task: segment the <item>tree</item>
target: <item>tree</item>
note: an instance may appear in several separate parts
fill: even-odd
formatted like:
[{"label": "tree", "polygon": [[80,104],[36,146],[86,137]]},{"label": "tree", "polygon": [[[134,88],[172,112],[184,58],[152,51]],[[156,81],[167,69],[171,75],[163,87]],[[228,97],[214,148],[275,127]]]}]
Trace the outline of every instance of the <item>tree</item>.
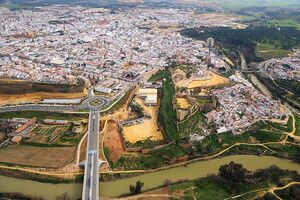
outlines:
[{"label": "tree", "polygon": [[135,187],[132,185],[129,186],[130,194],[133,195],[135,194]]},{"label": "tree", "polygon": [[64,193],[61,195],[56,197],[56,200],[72,200],[71,196],[66,193]]},{"label": "tree", "polygon": [[246,176],[248,171],[241,165],[243,164],[238,164],[231,161],[229,164],[223,165],[219,168],[219,174],[222,179],[226,182],[226,185],[228,185],[231,192],[238,191],[242,185],[242,184],[246,183]]},{"label": "tree", "polygon": [[144,185],[144,183],[140,181],[137,181],[135,186],[131,185],[129,187],[130,194],[133,195],[141,193],[142,189],[142,188]]},{"label": "tree", "polygon": [[142,188],[144,185],[144,183],[140,181],[137,181],[136,183],[135,190],[135,194],[137,194],[141,193]]},{"label": "tree", "polygon": [[267,193],[264,195],[263,200],[276,200],[277,199],[273,194],[268,192],[269,193]]},{"label": "tree", "polygon": [[172,181],[168,179],[167,178],[164,182],[164,184],[168,189],[169,192],[170,190],[170,186],[171,188]]}]

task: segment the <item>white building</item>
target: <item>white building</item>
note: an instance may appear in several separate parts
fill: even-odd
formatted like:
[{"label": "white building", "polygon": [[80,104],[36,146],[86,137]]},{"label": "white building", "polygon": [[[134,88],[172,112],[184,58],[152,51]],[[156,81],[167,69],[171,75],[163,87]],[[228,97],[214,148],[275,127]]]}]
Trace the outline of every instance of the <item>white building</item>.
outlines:
[{"label": "white building", "polygon": [[145,104],[148,105],[157,105],[157,89],[149,88],[141,88],[140,90],[139,88],[138,96],[144,99],[145,99]]}]

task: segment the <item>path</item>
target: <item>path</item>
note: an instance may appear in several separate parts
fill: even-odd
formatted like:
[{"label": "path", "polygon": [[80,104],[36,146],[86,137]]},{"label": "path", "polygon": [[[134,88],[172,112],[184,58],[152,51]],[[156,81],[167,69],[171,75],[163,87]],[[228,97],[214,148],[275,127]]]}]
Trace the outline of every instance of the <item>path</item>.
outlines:
[{"label": "path", "polygon": [[286,185],[282,187],[273,187],[269,189],[269,192],[273,194],[277,199],[282,200],[284,200],[278,196],[275,192],[277,190],[282,190],[287,188],[293,185],[300,185],[300,182],[294,182],[296,181],[292,182],[291,182]]},{"label": "path", "polygon": [[277,199],[282,200],[275,192],[277,190],[282,190],[287,188],[293,185],[300,185],[300,182],[296,182],[295,181],[291,182],[282,187],[274,187],[268,188],[270,187],[265,188],[257,189],[246,192],[235,196],[224,199],[225,200],[233,199],[237,199],[244,196],[245,195],[253,193],[262,192],[269,192],[273,194]]}]

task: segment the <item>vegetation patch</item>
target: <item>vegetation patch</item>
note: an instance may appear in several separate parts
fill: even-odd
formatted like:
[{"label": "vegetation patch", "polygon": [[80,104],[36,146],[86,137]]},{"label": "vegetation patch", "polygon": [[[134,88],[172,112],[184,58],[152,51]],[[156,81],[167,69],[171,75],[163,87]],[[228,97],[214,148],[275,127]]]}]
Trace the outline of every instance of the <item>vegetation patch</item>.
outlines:
[{"label": "vegetation patch", "polygon": [[151,76],[148,81],[153,82],[158,81],[162,81],[164,77],[165,78],[166,78],[170,77],[170,73],[166,70],[159,70],[159,71]]},{"label": "vegetation patch", "polygon": [[283,49],[279,47],[275,44],[276,45],[264,43],[258,43],[255,48],[255,54],[259,57],[265,59],[263,60],[267,60],[273,58],[280,58],[288,56],[289,53],[291,53],[290,51]]},{"label": "vegetation patch", "polygon": [[79,80],[78,84],[56,84],[40,83],[23,81],[17,80],[18,81],[10,80],[0,80],[0,93],[3,94],[22,94],[26,93],[24,91],[27,93],[41,92],[58,93],[74,93],[83,92],[85,84],[83,80]]},{"label": "vegetation patch", "polygon": [[170,71],[166,70],[165,69],[162,73],[166,76],[164,81],[163,82],[163,92],[160,104],[160,106],[158,114],[158,120],[159,124],[160,124],[169,140],[175,140],[175,142],[178,138],[178,133],[176,124],[177,122],[176,113],[173,107],[173,98],[175,94],[175,88],[173,83],[171,77]]},{"label": "vegetation patch", "polygon": [[268,44],[268,49],[272,46],[276,47],[277,49],[288,50],[298,46],[300,43],[300,31],[290,27],[281,27],[280,30],[276,28],[272,27],[258,26],[260,27],[251,26],[244,29],[234,29],[227,27],[210,28],[188,29],[181,31],[181,34],[196,39],[205,40],[209,37],[216,38],[217,42],[221,42],[223,47],[224,46],[227,48],[235,48],[240,51],[244,53],[247,62],[260,61],[262,60],[255,53],[257,43]]},{"label": "vegetation patch", "polygon": [[[269,188],[276,186],[282,186],[292,181],[299,181],[299,176],[296,172],[285,170],[280,169],[276,166],[272,166],[266,169],[261,169],[251,172],[244,168],[241,164],[230,162],[229,164],[223,165],[219,168],[219,173],[215,175],[209,175],[208,177],[189,181],[181,183],[174,183],[168,186],[169,191],[174,194],[180,193],[184,193],[183,199],[199,199],[204,200],[219,199],[223,199],[231,197],[249,192],[246,196],[243,195],[239,198],[244,199],[249,199],[246,197],[253,197],[258,192],[264,196],[269,195],[267,192]],[[290,199],[296,194],[294,190],[292,192],[288,192],[286,199]],[[268,199],[270,198],[264,197],[262,199]],[[260,190],[256,192],[255,190]]]},{"label": "vegetation patch", "polygon": [[178,123],[179,135],[180,138],[184,138],[189,136],[192,134],[199,134],[203,132],[202,130],[205,123],[205,117],[200,111],[196,111],[196,112],[187,118],[187,119],[180,123]]},{"label": "vegetation patch", "polygon": [[0,115],[0,119],[4,119],[23,118],[36,118],[39,120],[50,119],[69,120],[80,120],[88,118],[88,114],[83,114],[65,113],[52,112],[44,111],[17,111],[13,112],[9,112],[1,113]]}]

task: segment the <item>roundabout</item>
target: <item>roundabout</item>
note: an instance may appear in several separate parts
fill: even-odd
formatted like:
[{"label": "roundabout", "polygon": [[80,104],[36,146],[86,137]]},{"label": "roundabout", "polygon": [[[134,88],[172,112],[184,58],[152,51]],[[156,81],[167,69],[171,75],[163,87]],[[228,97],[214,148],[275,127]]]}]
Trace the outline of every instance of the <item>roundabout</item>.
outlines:
[{"label": "roundabout", "polygon": [[100,109],[105,107],[109,105],[109,100],[105,97],[91,97],[87,99],[85,103],[86,103],[89,108],[96,109]]}]

